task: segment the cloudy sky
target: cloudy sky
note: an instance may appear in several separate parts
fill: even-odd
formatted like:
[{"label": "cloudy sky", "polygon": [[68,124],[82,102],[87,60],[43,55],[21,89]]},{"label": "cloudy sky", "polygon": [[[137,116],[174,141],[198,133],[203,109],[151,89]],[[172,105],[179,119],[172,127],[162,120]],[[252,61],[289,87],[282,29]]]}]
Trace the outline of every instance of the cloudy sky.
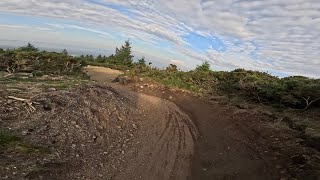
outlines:
[{"label": "cloudy sky", "polygon": [[301,75],[320,78],[320,0],[12,0],[8,1],[2,0],[0,4],[0,45],[22,45],[27,42],[46,47],[60,47],[64,48],[109,53],[128,39],[133,43],[134,52],[136,56],[144,56],[149,60],[160,66],[170,63],[177,64],[181,69],[185,70],[193,68],[204,60],[210,61],[214,70],[231,70],[238,68],[266,71],[278,76]]}]

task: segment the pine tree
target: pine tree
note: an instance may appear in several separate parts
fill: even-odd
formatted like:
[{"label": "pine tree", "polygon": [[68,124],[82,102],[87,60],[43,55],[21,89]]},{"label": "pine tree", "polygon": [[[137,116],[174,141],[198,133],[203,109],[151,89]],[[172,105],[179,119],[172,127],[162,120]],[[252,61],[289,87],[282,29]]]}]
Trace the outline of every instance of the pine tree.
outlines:
[{"label": "pine tree", "polygon": [[65,48],[62,52],[62,54],[66,55],[67,57],[68,53],[68,52]]},{"label": "pine tree", "polygon": [[128,66],[128,67],[132,66],[133,56],[130,54],[132,53],[131,48],[131,44],[129,40],[124,42],[126,43],[120,47],[122,48],[116,48],[115,54],[112,61],[113,61],[113,63],[120,65]]},{"label": "pine tree", "polygon": [[195,70],[198,71],[209,72],[210,70],[210,63],[208,61],[204,61],[202,64],[197,66]]},{"label": "pine tree", "polygon": [[34,52],[38,52],[39,50],[39,49],[35,47],[35,46],[30,43],[26,44],[28,45],[18,48],[18,50],[23,51]]},{"label": "pine tree", "polygon": [[105,61],[105,59],[101,56],[103,55],[99,54],[96,59],[95,61],[99,63],[104,63]]},{"label": "pine tree", "polygon": [[138,63],[136,63],[140,66],[146,66],[146,62],[144,57],[143,57],[139,59],[138,58]]}]

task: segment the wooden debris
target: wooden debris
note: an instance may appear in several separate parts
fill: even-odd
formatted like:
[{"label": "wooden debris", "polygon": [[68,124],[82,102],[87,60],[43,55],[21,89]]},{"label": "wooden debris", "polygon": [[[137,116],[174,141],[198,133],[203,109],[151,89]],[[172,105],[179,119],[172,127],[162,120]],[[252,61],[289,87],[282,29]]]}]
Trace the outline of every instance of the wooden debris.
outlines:
[{"label": "wooden debris", "polygon": [[36,110],[37,109],[33,106],[31,105],[33,104],[31,100],[27,99],[20,98],[12,96],[8,96],[9,99],[12,99],[17,101],[21,101],[27,104],[32,110]]}]

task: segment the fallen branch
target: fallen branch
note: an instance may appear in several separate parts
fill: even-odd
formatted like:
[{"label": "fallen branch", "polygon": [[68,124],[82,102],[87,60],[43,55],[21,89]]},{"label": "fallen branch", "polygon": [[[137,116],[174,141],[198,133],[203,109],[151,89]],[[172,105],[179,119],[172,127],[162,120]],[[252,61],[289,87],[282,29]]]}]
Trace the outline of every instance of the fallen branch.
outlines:
[{"label": "fallen branch", "polygon": [[28,99],[25,99],[12,96],[8,96],[9,99],[18,100],[16,101],[21,101],[27,104],[31,109],[36,110],[36,108],[32,106],[32,101]]},{"label": "fallen branch", "polygon": [[4,78],[5,78],[9,77],[13,75],[14,74],[10,73],[4,76]]}]

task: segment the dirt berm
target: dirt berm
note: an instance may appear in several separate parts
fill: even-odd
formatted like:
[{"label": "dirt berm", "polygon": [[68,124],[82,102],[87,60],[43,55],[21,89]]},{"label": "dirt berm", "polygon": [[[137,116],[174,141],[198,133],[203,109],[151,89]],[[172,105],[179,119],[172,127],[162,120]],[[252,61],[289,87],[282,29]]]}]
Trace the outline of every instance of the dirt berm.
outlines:
[{"label": "dirt berm", "polygon": [[194,140],[198,135],[190,119],[171,102],[154,97],[128,92],[119,92],[107,85],[92,84],[70,91],[59,91],[45,93],[32,97],[36,110],[29,113],[28,108],[18,111],[14,111],[15,106],[20,103],[5,103],[1,108],[2,127],[23,135],[28,142],[39,145],[47,150],[45,153],[23,153],[10,149],[2,152],[0,162],[0,176],[6,179],[137,179],[186,179],[190,171],[190,163],[192,159]]}]

